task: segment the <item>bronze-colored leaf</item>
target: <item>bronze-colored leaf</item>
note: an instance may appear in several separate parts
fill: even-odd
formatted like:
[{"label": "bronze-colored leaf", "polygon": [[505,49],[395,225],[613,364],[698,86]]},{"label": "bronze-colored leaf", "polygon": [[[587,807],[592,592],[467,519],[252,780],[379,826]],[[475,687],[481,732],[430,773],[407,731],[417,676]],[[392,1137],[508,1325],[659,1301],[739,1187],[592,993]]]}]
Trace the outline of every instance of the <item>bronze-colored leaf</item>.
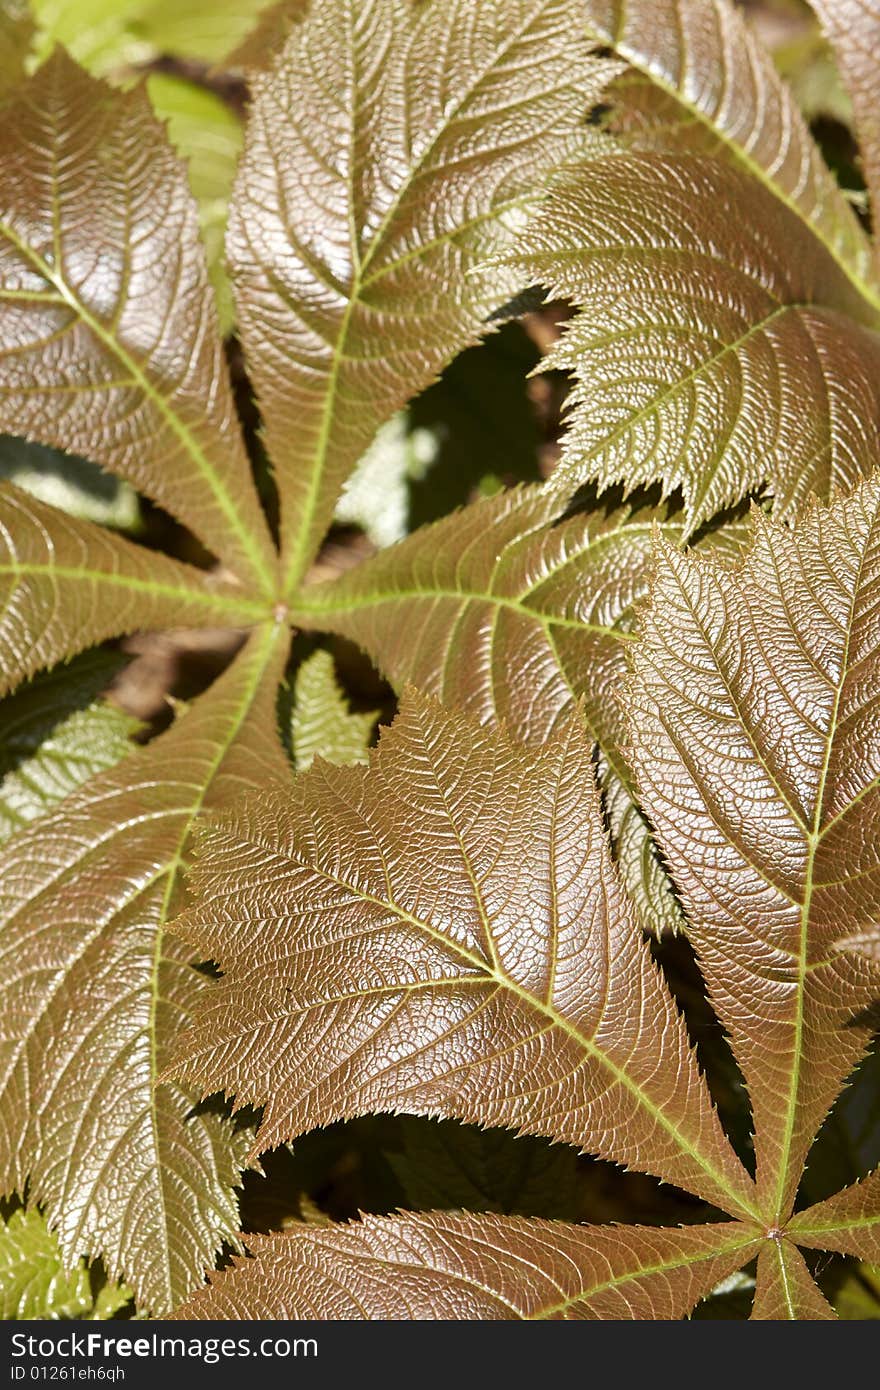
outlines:
[{"label": "bronze-colored leaf", "polygon": [[366,769],[317,763],[297,780],[293,794],[253,799],[203,830],[193,885],[196,905],[177,926],[187,942],[226,971],[178,1047],[176,1074],[264,1109],[257,1147],[262,1150],[338,1119],[387,1110],[451,1117],[552,1137],[685,1186],[735,1215],[751,1209],[751,1183],[722,1134],[671,997],[657,974],[616,874],[602,828],[589,739],[575,711],[542,746],[520,744],[412,693]]},{"label": "bronze-colored leaf", "polygon": [[757,1247],[755,1230],[738,1222],[669,1230],[647,1227],[593,1227],[509,1217],[431,1213],[424,1216],[366,1217],[359,1224],[273,1236],[245,1237],[252,1258],[238,1259],[173,1315],[180,1319],[369,1319],[390,1320],[681,1319],[721,1279],[744,1264]]},{"label": "bronze-colored leaf", "polygon": [[[626,883],[650,927],[658,933],[678,921],[674,901],[651,848],[649,832],[632,799],[629,774],[620,751],[622,709],[618,697],[625,675],[633,603],[647,592],[652,548],[652,528],[664,520],[661,512],[602,511],[561,519],[559,497],[537,487],[511,490],[469,506],[391,546],[334,581],[304,588],[290,610],[297,625],[343,635],[361,646],[399,691],[407,682],[490,723],[503,722],[515,737],[542,742],[579,698],[592,737],[600,743],[607,762],[603,775]],[[664,528],[670,537],[678,537],[681,528],[670,523]]]},{"label": "bronze-colored leaf", "polygon": [[764,1242],[758,1256],[757,1275],[752,1320],[836,1320],[836,1314],[818,1287],[808,1269],[800,1251],[785,1238]]},{"label": "bronze-colored leaf", "polygon": [[683,490],[688,526],[695,528],[748,493],[769,484],[778,516],[792,514],[811,491],[823,495],[870,474],[880,456],[880,306],[865,299],[801,217],[746,175],[706,156],[633,153],[589,161],[551,194],[505,262],[581,308],[545,361],[545,366],[574,373],[569,426],[553,484],[567,491],[589,478],[606,487],[622,481],[628,491],[661,478],[665,491]]},{"label": "bronze-colored leaf", "polygon": [[0,694],[4,694],[23,679],[104,640],[145,629],[246,625],[266,616],[266,605],[228,584],[217,582],[194,568],[134,544],[90,522],[74,519],[9,484],[0,483]]},{"label": "bronze-colored leaf", "polygon": [[[581,696],[590,731],[622,772],[618,749],[622,712],[614,695],[627,674],[625,648],[632,643],[632,604],[647,593],[652,553],[652,532],[662,513],[620,509],[608,515],[600,511],[562,519],[560,499],[540,487],[512,489],[464,508],[392,545],[335,580],[303,588],[291,607],[291,618],[297,625],[344,636],[360,645],[399,691],[409,682],[487,723],[503,721],[517,737],[541,743]],[[676,539],[681,529],[670,525],[666,533]]]},{"label": "bronze-colored leaf", "polygon": [[873,1262],[880,1262],[880,1169],[861,1182],[843,1190],[826,1200],[798,1213],[789,1224],[787,1229],[799,1244],[825,1250],[831,1250]]},{"label": "bronze-colored leaf", "polygon": [[586,0],[588,33],[611,47],[654,87],[656,115],[652,121],[648,91],[642,90],[640,106],[651,148],[681,148],[726,156],[803,219],[847,274],[875,293],[880,292],[877,280],[872,280],[870,247],[857,220],[815,144],[793,96],[740,9],[728,0]]},{"label": "bronze-colored leaf", "polygon": [[651,606],[645,615],[630,699],[631,754],[641,795],[679,892],[712,1001],[730,1038],[753,1102],[758,1187],[768,1222],[783,1223],[790,1214],[807,1150],[842,1084],[864,1051],[872,1026],[861,1012],[876,996],[876,973],[863,958],[837,950],[841,937],[880,916],[880,630],[880,482],[875,480],[827,509],[815,503],[794,532],[754,513],[755,541],[739,572],[661,544]]},{"label": "bronze-colored leaf", "polygon": [[880,0],[810,0],[833,47],[839,69],[852,103],[865,178],[870,200],[874,233],[876,273],[880,273],[880,123]]},{"label": "bronze-colored leaf", "polygon": [[121,93],[88,76],[60,50],[16,93],[0,128],[0,305],[0,429],[91,458],[132,483],[183,522],[240,576],[266,591],[273,585],[274,549],[253,485],[233,406],[198,227],[198,216],[182,161],[175,156],[141,86]]},{"label": "bronze-colored leaf", "polygon": [[0,857],[0,897],[3,1035],[0,1046],[0,1191],[23,1193],[43,1206],[69,1265],[83,1254],[102,1255],[111,1277],[125,1276],[143,1309],[165,1311],[195,1286],[201,1270],[238,1225],[234,1188],[248,1140],[208,1110],[193,1113],[193,1097],[174,1083],[155,1083],[173,1042],[208,982],[190,966],[191,954],[163,928],[177,901],[177,883],[194,819],[203,808],[226,804],[248,786],[283,783],[288,769],[274,725],[275,688],[286,655],[281,630],[258,630],[229,671],[164,735],[67,798],[58,809],[7,841]]},{"label": "bronze-colored leaf", "polygon": [[231,209],[227,256],[235,284],[239,321],[280,492],[286,576],[291,588],[302,578],[329,524],[343,484],[381,424],[430,382],[456,353],[486,333],[488,317],[524,286],[518,272],[471,273],[480,261],[510,246],[526,209],[535,205],[550,169],[584,151],[584,118],[614,68],[591,55],[580,24],[582,0],[425,0],[321,0],[290,32],[281,58],[270,73],[256,76],[244,156]]}]

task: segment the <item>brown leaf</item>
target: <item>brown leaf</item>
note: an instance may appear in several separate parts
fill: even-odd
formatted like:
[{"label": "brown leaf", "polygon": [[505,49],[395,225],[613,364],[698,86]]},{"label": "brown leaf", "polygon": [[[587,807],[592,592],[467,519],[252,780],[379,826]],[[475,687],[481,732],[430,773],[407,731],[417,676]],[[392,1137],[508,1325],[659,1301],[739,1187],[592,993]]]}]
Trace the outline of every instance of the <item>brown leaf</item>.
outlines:
[{"label": "brown leaf", "polygon": [[652,129],[647,92],[643,91],[640,105],[649,147],[699,151],[727,157],[804,220],[847,274],[878,292],[877,280],[872,279],[870,247],[853,212],[823,160],[793,96],[739,8],[725,0],[586,0],[588,33],[610,46],[653,86],[658,130]]},{"label": "brown leaf", "polygon": [[183,522],[242,578],[270,590],[275,566],[274,550],[251,478],[227,380],[217,320],[198,231],[198,216],[182,161],[175,156],[141,86],[122,93],[86,75],[60,49],[14,97],[0,128],[0,201],[6,210],[0,223],[0,426],[3,430],[89,457],[133,484]]},{"label": "brown leaf", "polygon": [[661,544],[651,607],[645,615],[630,699],[632,754],[639,790],[676,884],[714,1005],[731,1039],[752,1100],[759,1188],[768,1222],[784,1222],[791,1210],[806,1153],[841,1085],[862,1054],[872,1028],[858,1014],[876,996],[876,973],[863,958],[837,950],[840,939],[880,915],[880,670],[878,621],[880,582],[880,482],[874,481],[827,509],[815,504],[793,532],[754,513],[755,544],[738,573]]},{"label": "brown leaf", "polygon": [[0,858],[3,1038],[0,1047],[0,1191],[24,1193],[43,1206],[69,1265],[84,1253],[102,1257],[112,1278],[123,1274],[144,1309],[164,1312],[194,1287],[200,1271],[239,1224],[233,1191],[248,1140],[210,1111],[193,1113],[193,1097],[175,1083],[155,1084],[169,1049],[208,982],[190,967],[191,954],[164,930],[194,819],[202,809],[228,804],[246,787],[283,782],[288,768],[273,723],[276,686],[287,649],[280,630],[258,630],[228,672],[167,733],[66,799],[61,807],[7,841]]},{"label": "brown leaf", "polygon": [[382,422],[429,383],[455,354],[487,332],[487,318],[524,285],[518,275],[503,271],[474,277],[475,265],[509,245],[527,207],[534,206],[550,168],[584,151],[584,118],[614,68],[592,57],[579,29],[580,0],[430,0],[415,6],[402,0],[322,0],[289,34],[281,59],[269,75],[257,75],[243,160],[231,209],[227,254],[235,285],[241,330],[278,482],[286,548],[285,573],[291,587],[303,577],[329,524],[343,484]]},{"label": "brown leaf", "polygon": [[[560,518],[561,500],[544,489],[523,487],[474,503],[375,555],[334,581],[305,587],[292,605],[291,620],[305,629],[333,632],[359,644],[399,691],[408,682],[487,723],[503,722],[515,737],[541,743],[580,698],[591,737],[599,741],[609,765],[603,779],[621,835],[625,881],[655,932],[677,920],[674,902],[652,852],[647,826],[633,805],[628,770],[620,752],[622,711],[618,693],[626,676],[632,605],[647,592],[654,526],[664,521],[663,512],[619,510]],[[674,539],[682,528],[669,522],[663,530]]]},{"label": "brown leaf", "polygon": [[451,1117],[552,1137],[685,1186],[736,1215],[749,1208],[751,1183],[722,1135],[673,1002],[657,974],[621,887],[603,834],[588,737],[574,712],[541,747],[520,745],[412,692],[366,769],[317,763],[296,781],[294,794],[254,799],[202,831],[193,891],[198,903],[178,925],[185,939],[226,971],[178,1049],[176,1074],[265,1109],[257,1146],[264,1149],[338,1119],[387,1110]]},{"label": "brown leaf", "polygon": [[880,1172],[875,1172],[862,1181],[799,1213],[792,1219],[787,1229],[798,1243],[815,1248],[835,1251],[873,1262],[880,1262]]},{"label": "brown leaf", "polygon": [[187,626],[247,625],[266,615],[266,605],[228,584],[218,583],[194,568],[134,544],[90,522],[77,520],[9,485],[0,482],[0,693],[5,693],[23,679],[104,640],[142,630]]},{"label": "brown leaf", "polygon": [[756,1249],[755,1230],[738,1222],[670,1230],[647,1227],[592,1227],[511,1217],[434,1213],[422,1216],[366,1217],[358,1224],[272,1236],[245,1237],[252,1258],[238,1259],[172,1316],[178,1319],[373,1319],[386,1320],[679,1319],[722,1279],[740,1267]]},{"label": "brown leaf", "polygon": [[880,341],[880,302],[865,299],[804,220],[750,177],[707,156],[634,153],[591,160],[551,193],[505,263],[581,308],[543,365],[574,373],[569,426],[551,486],[566,491],[591,478],[603,488],[622,481],[628,491],[661,478],[666,493],[682,489],[690,528],[769,482],[778,516],[792,514],[811,491],[824,495],[871,473],[880,454]]}]

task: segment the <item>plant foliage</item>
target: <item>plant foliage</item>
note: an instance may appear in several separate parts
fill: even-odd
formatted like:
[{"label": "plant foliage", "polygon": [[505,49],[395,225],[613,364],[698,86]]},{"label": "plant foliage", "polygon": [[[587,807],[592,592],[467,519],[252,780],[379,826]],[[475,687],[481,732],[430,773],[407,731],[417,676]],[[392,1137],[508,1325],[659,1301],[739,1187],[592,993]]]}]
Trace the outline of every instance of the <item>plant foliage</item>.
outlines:
[{"label": "plant foliage", "polygon": [[[4,1317],[76,1316],[672,1319],[741,1305],[754,1269],[753,1319],[880,1316],[875,1034],[880,948],[880,253],[742,12],[719,0],[300,0],[183,21],[176,5],[93,6],[78,31],[65,6],[5,7],[0,176],[0,430],[43,450],[53,471],[87,459],[141,496],[137,541],[30,486],[0,481],[0,1193]],[[225,664],[145,729],[107,693],[127,638],[186,630],[225,653]],[[869,206],[880,194],[876,1],[814,4],[851,98]],[[451,493],[467,504],[376,550],[385,498],[405,533],[408,441],[422,410],[460,468]],[[570,380],[566,430],[528,475],[535,431],[515,352],[481,368],[481,340],[526,312],[543,355],[537,401]],[[160,53],[191,66],[135,81]],[[504,459],[504,389],[519,436]],[[369,515],[352,499],[370,468]],[[366,539],[334,528],[334,517],[362,523]],[[229,91],[206,70],[224,56]]]}]

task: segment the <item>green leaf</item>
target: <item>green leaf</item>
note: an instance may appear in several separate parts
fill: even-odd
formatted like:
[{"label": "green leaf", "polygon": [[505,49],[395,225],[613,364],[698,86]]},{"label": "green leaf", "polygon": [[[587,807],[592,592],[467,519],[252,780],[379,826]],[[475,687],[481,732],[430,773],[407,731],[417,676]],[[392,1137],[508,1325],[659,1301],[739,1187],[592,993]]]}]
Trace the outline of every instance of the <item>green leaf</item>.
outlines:
[{"label": "green leaf", "polygon": [[296,768],[304,771],[317,755],[336,764],[351,764],[367,761],[371,736],[379,711],[353,714],[336,679],[333,658],[328,652],[318,650],[306,659],[298,669],[294,689],[294,703],[291,722],[292,751]]},{"label": "green leaf", "polygon": [[2,45],[3,61],[0,71],[0,99],[4,99],[23,77],[33,39],[34,27],[26,0],[5,0],[0,10],[0,41]]},{"label": "green leaf", "polygon": [[862,1262],[846,1270],[841,1280],[835,1287],[833,1298],[834,1306],[840,1320],[880,1320],[880,1265],[872,1265]]},{"label": "green leaf", "polygon": [[242,125],[237,115],[214,93],[181,78],[156,72],[148,78],[147,89],[151,103],[158,116],[167,122],[169,137],[175,149],[187,162],[190,187],[198,205],[200,231],[206,254],[208,271],[217,299],[221,331],[225,334],[231,331],[234,320],[234,303],[224,264],[224,244],[229,200],[243,141]]},{"label": "green leaf", "polygon": [[581,0],[465,0],[431,0],[415,6],[402,0],[325,0],[294,26],[271,73],[256,75],[244,154],[232,206],[226,252],[236,291],[238,319],[280,493],[285,585],[291,589],[302,579],[327,529],[344,483],[381,425],[430,382],[456,353],[485,334],[487,318],[523,286],[517,273],[472,274],[478,263],[507,246],[552,168],[585,149],[584,118],[613,69],[591,55],[578,30]]},{"label": "green leaf", "polygon": [[96,76],[128,76],[129,72],[167,55],[211,64],[219,61],[232,48],[241,43],[270,0],[186,0],[185,5],[171,0],[31,0],[31,8],[39,27],[37,51],[41,58],[47,57],[59,42],[85,67]]},{"label": "green leaf", "polygon": [[137,530],[140,520],[140,508],[137,495],[131,487],[87,460],[11,436],[0,436],[0,479],[6,479],[39,500],[77,518],[128,531]]},{"label": "green leaf", "polygon": [[293,25],[300,22],[307,15],[311,0],[279,0],[263,9],[256,24],[224,57],[224,66],[231,68],[265,68],[270,66],[284,46]]},{"label": "green leaf", "polygon": [[36,1210],[15,1209],[6,1221],[0,1218],[0,1318],[5,1320],[109,1318],[129,1301],[130,1292],[121,1286],[106,1283],[95,1293],[85,1261],[78,1261],[71,1267],[66,1267],[56,1238],[47,1227],[44,1217]]},{"label": "green leaf", "polygon": [[[37,752],[21,762],[0,781],[0,844],[25,823],[39,817],[95,775],[113,766],[132,750],[131,736],[138,728],[137,722],[111,705],[100,703],[75,712],[59,722],[41,741]],[[26,705],[22,692],[8,703],[14,708],[4,710],[4,715],[21,721]],[[5,731],[0,746],[0,767],[5,760],[6,738]]]},{"label": "green leaf", "polygon": [[125,665],[126,658],[115,652],[96,648],[69,662],[37,677],[3,702],[3,727],[0,736],[0,777],[4,776],[19,763],[33,755],[56,726],[69,716],[93,703]]}]

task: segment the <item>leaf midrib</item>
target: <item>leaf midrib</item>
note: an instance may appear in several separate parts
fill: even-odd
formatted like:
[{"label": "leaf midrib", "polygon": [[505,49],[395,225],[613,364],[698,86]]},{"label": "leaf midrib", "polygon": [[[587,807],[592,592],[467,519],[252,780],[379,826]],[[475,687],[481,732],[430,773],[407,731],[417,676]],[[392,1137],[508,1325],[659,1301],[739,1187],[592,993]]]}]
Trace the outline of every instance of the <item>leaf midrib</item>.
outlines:
[{"label": "leaf midrib", "polygon": [[[527,991],[503,972],[461,944],[451,939],[422,919],[408,912],[391,897],[383,899],[367,892],[362,886],[335,875],[313,862],[300,861],[289,851],[272,845],[273,856],[297,867],[307,867],[318,877],[351,894],[354,898],[394,914],[401,921],[423,933],[476,972],[483,980],[511,993],[544,1016],[565,1034],[589,1057],[599,1062],[673,1140],[681,1152],[689,1157],[711,1178],[717,1189],[730,1197],[733,1215],[760,1220],[759,1211],[745,1200],[732,1195],[725,1175],[697,1151],[642,1089],[590,1038],[578,1029],[546,1000]],[[387,986],[390,993],[395,990],[394,984]]]},{"label": "leaf midrib", "polygon": [[[449,109],[444,111],[418,157],[411,165],[362,254],[356,238],[352,236],[351,247],[354,269],[347,300],[333,347],[333,358],[327,378],[318,436],[311,454],[308,486],[298,515],[296,532],[282,554],[281,569],[281,588],[285,598],[289,598],[302,581],[309,559],[312,526],[322,487],[327,454],[334,422],[335,406],[344,355],[352,320],[361,299],[370,267],[378,252],[414,181],[444,134],[485,79],[532,25],[545,4],[542,0],[532,7],[525,21],[507,34],[504,41],[494,48],[490,59],[473,78]],[[354,199],[350,192],[348,211],[350,235],[354,224]],[[450,240],[459,230],[454,228],[443,240]],[[349,179],[354,175],[350,168]]]},{"label": "leaf midrib", "polygon": [[182,606],[194,603],[218,610],[218,614],[232,622],[233,618],[246,615],[250,620],[267,618],[266,604],[243,595],[210,593],[207,589],[200,589],[195,581],[192,588],[161,581],[130,576],[120,572],[106,571],[46,563],[0,563],[0,576],[9,575],[15,578],[37,576],[116,587],[174,599]]},{"label": "leaf midrib", "polygon": [[809,931],[816,855],[822,836],[822,820],[828,780],[842,697],[849,673],[849,661],[856,604],[859,598],[868,549],[864,546],[860,552],[844,627],[845,635],[840,660],[840,672],[826,734],[823,761],[816,787],[813,818],[807,838],[804,894],[799,925],[796,989],[797,1004],[795,1020],[793,1063],[785,1109],[774,1203],[773,1219],[779,1223],[790,1214],[790,1205],[784,1210],[785,1191],[788,1185],[792,1145],[797,1117],[805,1021],[805,998],[809,959]]},{"label": "leaf midrib", "polygon": [[258,541],[241,519],[236,505],[199,442],[165,397],[154,385],[140,363],[86,306],[65,279],[60,269],[56,270],[6,222],[0,222],[0,232],[49,284],[53,286],[73,312],[89,329],[104,349],[120,363],[149,402],[159,413],[194,463],[222,511],[226,523],[247,556],[266,596],[273,594],[275,586],[271,568]]},{"label": "leaf midrib", "polygon": [[[683,1255],[656,1265],[642,1267],[636,1271],[631,1271],[581,1291],[555,1305],[541,1311],[535,1317],[540,1320],[551,1317],[588,1298],[651,1276],[682,1268],[688,1268],[738,1250],[746,1251],[753,1246],[757,1247],[760,1238],[755,1231],[744,1223],[730,1223],[741,1232],[737,1237],[713,1250],[687,1256]],[[621,1230],[626,1231],[625,1225]]]},{"label": "leaf midrib", "polygon": [[[297,596],[290,613],[291,621],[295,624],[305,617],[304,627],[312,614],[316,617],[337,612],[347,613],[403,601],[453,600],[465,603],[481,603],[498,608],[510,609],[546,627],[559,627],[597,634],[627,643],[637,641],[636,635],[613,627],[560,616],[529,607],[522,599],[510,598],[491,592],[435,586],[412,590],[383,591],[373,590],[364,595],[350,596],[344,594],[338,597],[331,592],[335,585],[334,580],[327,584],[327,598],[322,594],[320,603],[309,602],[307,589]],[[543,575],[540,583],[545,584],[548,576]]]},{"label": "leaf midrib", "polygon": [[[195,821],[202,810],[210,789],[225,758],[247,718],[254,699],[260,688],[275,644],[283,629],[279,623],[265,628],[256,636],[260,644],[252,675],[240,700],[235,718],[224,739],[219,745],[215,756],[191,806],[184,813],[182,828],[174,856],[166,867],[167,879],[156,932],[150,979],[150,1001],[147,1027],[152,1102],[149,1109],[153,1148],[158,1157],[164,1144],[159,1133],[156,1098],[160,1079],[158,1066],[157,1015],[160,1000],[159,983],[166,926],[180,871],[183,866],[183,855]],[[169,1230],[165,1189],[166,1177],[173,1178],[173,1169],[157,1162],[157,1180],[155,1185],[161,1209],[162,1229]],[[173,1307],[174,1299],[170,1261],[164,1258],[161,1262],[166,1285],[167,1307]]]},{"label": "leaf midrib", "polygon": [[[751,157],[746,149],[698,107],[688,101],[681,90],[650,65],[650,61],[624,43],[619,42],[617,35],[604,32],[587,19],[586,28],[596,42],[609,43],[623,59],[669,97],[723,145],[737,162],[798,218],[813,238],[821,244],[834,262],[843,272],[859,296],[871,309],[875,319],[880,318],[880,290],[876,290],[863,280],[859,271],[846,260],[791,196],[787,194],[762,165]],[[870,264],[870,247],[865,238],[866,263]]]}]

